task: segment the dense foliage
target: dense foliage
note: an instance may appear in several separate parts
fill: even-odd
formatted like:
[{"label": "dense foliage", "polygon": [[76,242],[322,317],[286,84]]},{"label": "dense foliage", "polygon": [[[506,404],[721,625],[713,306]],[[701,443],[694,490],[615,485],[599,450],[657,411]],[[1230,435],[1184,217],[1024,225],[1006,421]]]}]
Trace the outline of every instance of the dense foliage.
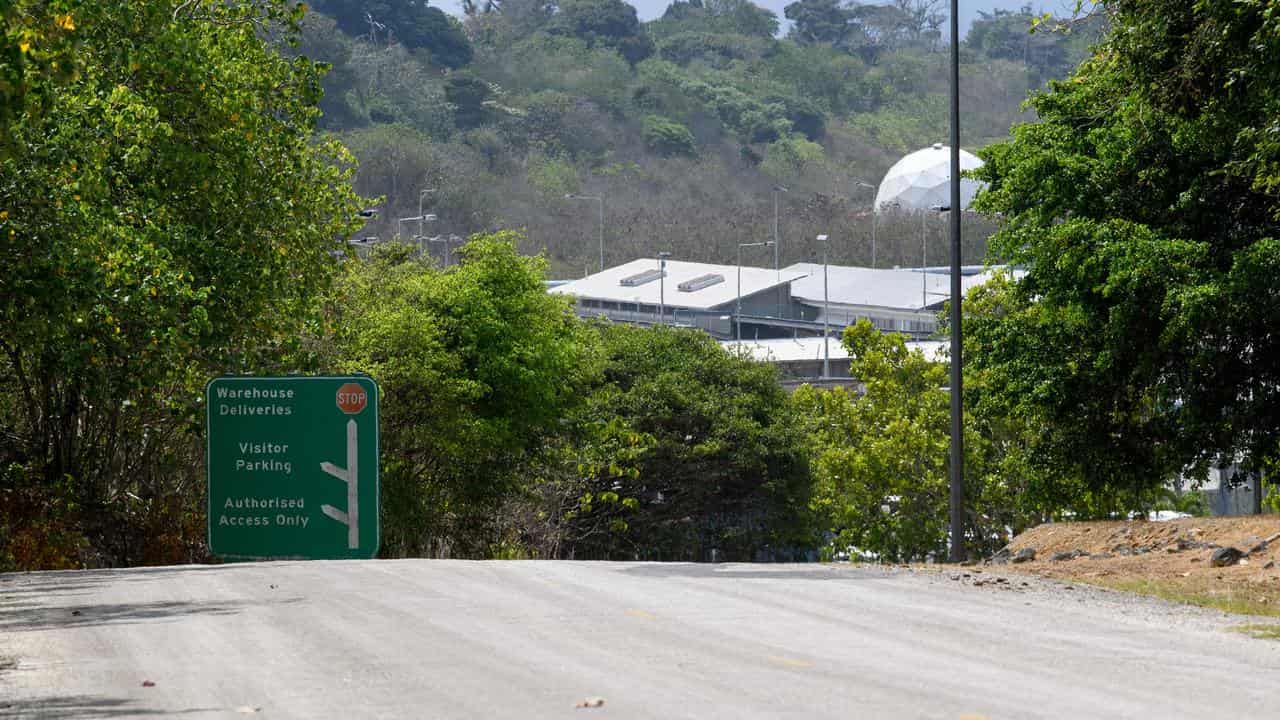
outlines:
[{"label": "dense foliage", "polygon": [[598,372],[594,334],[573,315],[567,299],[545,293],[541,261],[516,255],[512,233],[475,237],[460,251],[461,263],[446,273],[434,268],[401,244],[381,247],[368,262],[352,262],[333,305],[334,337],[325,339],[337,371],[370,373],[379,382],[384,396],[382,425],[385,555],[483,555],[495,531],[499,508],[522,484],[548,438],[559,434],[562,417],[580,403],[582,391]]},{"label": "dense foliage", "polygon": [[[75,66],[66,76],[30,81],[43,87],[42,102],[24,107],[5,128],[11,145],[0,163],[0,414],[5,419],[0,444],[0,533],[14,547],[37,551],[55,544],[65,557],[86,539],[112,562],[179,560],[198,552],[191,527],[202,481],[199,469],[200,389],[210,374],[276,368],[297,353],[297,339],[332,274],[332,252],[352,229],[358,201],[350,188],[349,157],[340,146],[314,139],[321,70],[305,59],[286,59],[276,51],[300,13],[284,2],[225,3],[66,3],[67,14],[21,17],[52,21],[73,39]],[[39,55],[41,38],[19,31],[21,53]],[[74,532],[58,524],[73,517]]]},{"label": "dense foliage", "polygon": [[556,502],[547,508],[557,529],[558,556],[682,560],[736,560],[802,558],[814,544],[807,512],[809,469],[787,398],[772,367],[730,354],[700,330],[601,327],[604,355],[603,374],[572,421],[579,426],[580,440],[545,497]]},{"label": "dense foliage", "polygon": [[1032,100],[1040,122],[1017,127],[1012,140],[986,149],[981,177],[991,184],[981,209],[1002,213],[1006,222],[992,243],[1001,258],[1026,267],[1027,277],[1004,288],[967,321],[980,395],[973,400],[1029,428],[1021,444],[1030,473],[1055,494],[1074,494],[1081,487],[1097,500],[1110,496],[1140,497],[1188,465],[1196,475],[1212,463],[1238,459],[1258,470],[1280,459],[1280,335],[1274,330],[1280,309],[1275,280],[1280,270],[1280,203],[1275,124],[1280,108],[1280,70],[1272,60],[1280,49],[1280,25],[1272,3],[1259,1],[1156,4],[1120,0],[1106,3],[1113,32],[1069,81],[1056,82]]}]

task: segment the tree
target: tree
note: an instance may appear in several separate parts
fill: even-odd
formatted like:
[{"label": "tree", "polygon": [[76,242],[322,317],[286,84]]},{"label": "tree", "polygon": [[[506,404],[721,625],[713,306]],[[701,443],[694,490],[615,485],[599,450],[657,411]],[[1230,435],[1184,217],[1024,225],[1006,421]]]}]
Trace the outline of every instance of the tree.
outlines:
[{"label": "tree", "polygon": [[684,32],[695,30],[712,33],[731,33],[750,37],[771,38],[778,32],[778,21],[773,12],[746,0],[692,0],[688,2],[677,0],[670,4],[662,16],[662,20],[677,23]]},{"label": "tree", "polygon": [[359,201],[350,188],[350,156],[339,146],[313,137],[321,69],[303,58],[282,58],[275,43],[289,37],[302,11],[285,2],[221,3],[118,2],[96,4],[92,13],[61,20],[76,41],[76,74],[47,89],[47,112],[21,112],[10,126],[13,149],[0,163],[0,308],[0,462],[5,490],[47,490],[79,508],[73,520],[105,563],[190,559],[199,493],[200,387],[210,374],[274,368],[298,350],[297,338],[332,279],[334,253],[352,230]]},{"label": "tree", "polygon": [[850,34],[850,14],[844,6],[842,0],[798,0],[784,7],[784,16],[793,22],[791,37],[801,43],[827,43],[843,47]]},{"label": "tree", "polygon": [[773,552],[779,557],[801,556],[814,544],[807,513],[808,468],[786,397],[771,366],[728,353],[701,331],[602,326],[605,355],[603,382],[595,386],[574,422],[587,442],[578,445],[552,497],[562,498],[559,515],[552,515],[564,539],[562,554],[597,558],[708,559],[713,548],[722,559],[752,560],[761,552]]},{"label": "tree", "polygon": [[485,104],[492,94],[491,88],[482,80],[471,75],[463,73],[452,73],[446,81],[444,95],[453,112],[455,125],[462,130],[476,127],[484,123],[489,114]]},{"label": "tree", "polygon": [[385,555],[484,555],[496,532],[498,508],[521,489],[542,447],[560,432],[562,420],[581,400],[583,387],[598,373],[595,337],[574,315],[567,299],[544,292],[544,262],[516,254],[514,232],[474,236],[459,251],[461,264],[445,272],[433,268],[404,245],[390,245],[376,252],[368,263],[353,263],[332,306],[333,345],[338,355],[327,360],[338,370],[367,372],[379,382],[384,395],[382,432]]},{"label": "tree", "polygon": [[1060,77],[1066,73],[1070,59],[1067,44],[1068,36],[1062,32],[1055,32],[1053,24],[1037,23],[1041,18],[1033,13],[1029,4],[1017,12],[997,9],[990,13],[979,11],[979,18],[973,22],[965,40],[967,46],[982,51],[987,57],[1021,61],[1035,70],[1036,85],[1050,77]]},{"label": "tree", "polygon": [[860,394],[801,388],[793,398],[806,422],[814,460],[814,507],[823,517],[835,548],[842,549],[850,545],[892,561],[918,559],[945,551],[948,498],[948,397],[943,388],[946,382],[946,365],[928,361],[919,350],[908,350],[901,335],[880,333],[864,320],[846,329],[843,340],[852,358],[851,372],[866,389]]},{"label": "tree", "polygon": [[654,152],[665,156],[682,155],[691,157],[696,156],[697,151],[693,136],[684,125],[659,116],[645,116],[642,126],[642,136],[647,147]]},{"label": "tree", "polygon": [[73,53],[76,40],[76,24],[100,12],[92,3],[68,1],[55,6],[35,0],[0,0],[0,156],[8,150],[10,125],[24,115],[33,116],[42,112],[52,90],[58,83],[73,77],[76,65]]},{"label": "tree", "polygon": [[1241,458],[1248,466],[1263,467],[1280,452],[1280,298],[1274,290],[1280,263],[1279,218],[1280,144],[1271,130],[1280,100],[1280,67],[1266,60],[1280,50],[1280,22],[1265,1],[1156,6],[1128,1],[1107,2],[1111,31],[1069,81],[1053,83],[1030,101],[1041,121],[1015,128],[1013,140],[983,150],[986,165],[976,174],[990,184],[976,206],[1004,215],[1004,225],[991,244],[1002,259],[1025,267],[1028,274],[1001,294],[989,311],[965,321],[984,351],[969,356],[1007,412],[1041,430],[1029,460],[1058,483],[1077,482],[1094,493],[1123,493],[1134,499],[1188,465],[1200,471],[1217,458]]},{"label": "tree", "polygon": [[333,17],[344,31],[353,36],[366,36],[371,41],[399,42],[412,51],[423,50],[429,53],[432,61],[445,67],[458,68],[471,62],[473,50],[459,22],[439,9],[422,0],[316,0],[316,9]]},{"label": "tree", "polygon": [[633,66],[653,53],[653,43],[643,31],[634,7],[621,0],[567,0],[560,4],[560,11],[553,19],[549,26],[549,32],[579,37],[590,46],[601,45],[614,48]]}]

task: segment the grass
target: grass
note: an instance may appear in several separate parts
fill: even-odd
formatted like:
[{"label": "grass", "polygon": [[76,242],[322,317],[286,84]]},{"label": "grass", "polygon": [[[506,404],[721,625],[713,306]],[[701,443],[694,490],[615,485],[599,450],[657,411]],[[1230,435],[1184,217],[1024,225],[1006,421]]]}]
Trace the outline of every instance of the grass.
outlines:
[{"label": "grass", "polygon": [[1104,578],[1075,578],[1082,581],[1118,590],[1158,597],[1170,601],[1220,610],[1231,614],[1280,617],[1280,587],[1231,587],[1201,579]]},{"label": "grass", "polygon": [[1233,631],[1242,633],[1258,639],[1263,639],[1280,640],[1280,624],[1255,623],[1257,624],[1244,624],[1232,627]]}]

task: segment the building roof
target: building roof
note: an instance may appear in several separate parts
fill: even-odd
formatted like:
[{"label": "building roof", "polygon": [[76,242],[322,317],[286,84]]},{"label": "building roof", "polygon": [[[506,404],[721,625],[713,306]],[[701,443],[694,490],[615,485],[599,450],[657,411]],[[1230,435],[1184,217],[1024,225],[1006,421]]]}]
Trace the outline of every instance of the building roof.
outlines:
[{"label": "building roof", "polygon": [[[828,265],[827,270],[828,297],[831,304],[889,308],[901,310],[921,310],[939,305],[950,297],[950,278],[948,273],[923,272],[918,269],[885,269]],[[798,263],[784,268],[784,272],[802,273],[808,276],[792,283],[791,297],[810,305],[821,306],[824,299],[824,271],[821,263]],[[974,274],[961,276],[962,292],[991,280],[993,271],[985,271]]]},{"label": "building roof", "polygon": [[[804,337],[799,338],[765,339],[721,342],[722,347],[731,352],[739,348],[755,360],[769,362],[793,362],[811,360],[823,360],[823,337]],[[936,362],[945,361],[949,344],[944,341],[906,342],[907,350],[919,349],[928,360]],[[829,360],[849,361],[848,352],[838,338],[832,337],[829,346]]]},{"label": "building roof", "polygon": [[[549,289],[550,293],[571,295],[581,298],[627,303],[658,304],[661,289],[665,289],[665,303],[668,307],[706,310],[736,303],[738,291],[738,266],[667,260],[666,275],[659,281],[657,274],[659,262],[656,258],[642,258]],[[741,295],[746,297],[802,278],[805,273],[790,268],[777,273],[774,269],[743,266],[741,270]],[[681,290],[682,283],[691,289]]]}]

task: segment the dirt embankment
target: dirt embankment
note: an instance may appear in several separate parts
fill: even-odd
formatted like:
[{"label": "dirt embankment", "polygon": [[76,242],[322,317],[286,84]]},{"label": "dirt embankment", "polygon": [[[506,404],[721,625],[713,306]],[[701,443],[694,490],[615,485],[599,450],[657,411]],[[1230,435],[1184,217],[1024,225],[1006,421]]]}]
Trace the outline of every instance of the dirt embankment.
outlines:
[{"label": "dirt embankment", "polygon": [[[1190,518],[1164,522],[1136,521],[1067,522],[1041,525],[1016,536],[1005,551],[985,563],[991,565],[1005,565],[1009,569],[1063,579],[1074,579],[1128,589],[1146,589],[1168,596],[1187,595],[1188,600],[1199,603],[1198,596],[1251,605],[1253,612],[1268,606],[1280,614],[1280,515],[1213,518]],[[1034,559],[1025,560],[1029,550],[1034,551]]]}]

